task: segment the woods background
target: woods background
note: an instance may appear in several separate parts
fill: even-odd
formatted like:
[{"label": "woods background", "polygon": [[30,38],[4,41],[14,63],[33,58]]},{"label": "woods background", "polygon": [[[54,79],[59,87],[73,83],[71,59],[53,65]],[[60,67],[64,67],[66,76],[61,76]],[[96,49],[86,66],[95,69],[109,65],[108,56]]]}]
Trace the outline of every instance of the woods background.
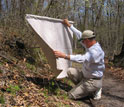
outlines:
[{"label": "woods background", "polygon": [[[34,36],[33,38],[34,35],[32,31],[28,26],[27,28],[27,24],[25,20],[25,14],[32,14],[51,17],[56,18],[60,18],[62,19],[67,18],[75,22],[75,26],[80,30],[82,31],[86,29],[90,29],[96,32],[97,39],[100,43],[104,50],[107,57],[112,60],[114,59],[114,55],[118,55],[123,51],[122,47],[124,44],[124,0],[0,0],[0,31],[6,36],[3,38],[8,38],[14,36],[23,38],[24,41],[30,45],[28,46],[35,47]],[[77,40],[74,39],[74,47],[75,49],[80,46],[77,45]]]},{"label": "woods background", "polygon": [[[0,107],[124,107],[124,91],[123,89],[124,85],[123,80],[124,82],[124,0],[0,0]],[[35,32],[28,25],[25,19],[25,14],[31,14],[56,18],[63,19],[67,18],[75,22],[74,26],[83,32],[86,29],[90,29],[96,32],[96,38],[99,42],[105,52],[105,61],[106,69],[104,73],[105,76],[103,80],[103,88],[102,99],[95,103],[88,96],[88,99],[79,101],[74,101],[69,99],[67,93],[71,88],[72,90],[73,83],[67,79],[59,80],[56,79],[41,49],[35,40]],[[74,37],[74,53],[78,53],[82,52],[82,47]],[[72,66],[81,68],[83,66],[73,62]]]}]

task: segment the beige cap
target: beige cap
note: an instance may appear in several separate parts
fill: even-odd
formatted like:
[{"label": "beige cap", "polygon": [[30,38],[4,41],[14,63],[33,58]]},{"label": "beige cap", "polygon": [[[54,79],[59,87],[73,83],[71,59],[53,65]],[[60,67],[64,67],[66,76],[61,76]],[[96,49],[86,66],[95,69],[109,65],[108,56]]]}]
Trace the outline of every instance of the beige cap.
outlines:
[{"label": "beige cap", "polygon": [[82,39],[85,39],[95,37],[94,32],[90,30],[85,30],[82,34]]}]

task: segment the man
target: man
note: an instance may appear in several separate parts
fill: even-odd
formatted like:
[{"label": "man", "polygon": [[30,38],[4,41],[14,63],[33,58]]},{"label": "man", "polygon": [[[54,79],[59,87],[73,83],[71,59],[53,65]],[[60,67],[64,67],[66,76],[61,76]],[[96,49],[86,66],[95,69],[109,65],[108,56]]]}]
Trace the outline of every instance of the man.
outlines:
[{"label": "man", "polygon": [[95,98],[97,100],[101,98],[102,82],[103,73],[105,69],[104,60],[104,53],[99,43],[95,40],[95,36],[94,32],[90,30],[86,30],[82,33],[78,30],[72,25],[69,23],[67,19],[64,19],[64,24],[71,29],[76,36],[77,38],[80,42],[86,49],[86,53],[83,55],[67,55],[63,53],[58,51],[54,51],[56,57],[64,58],[68,60],[77,62],[82,64],[82,71],[80,71],[74,68],[69,68],[67,72],[68,76],[73,82],[75,85],[75,86],[69,93],[68,91],[69,98],[74,99],[79,99],[90,95],[94,93],[95,93],[94,100]]}]

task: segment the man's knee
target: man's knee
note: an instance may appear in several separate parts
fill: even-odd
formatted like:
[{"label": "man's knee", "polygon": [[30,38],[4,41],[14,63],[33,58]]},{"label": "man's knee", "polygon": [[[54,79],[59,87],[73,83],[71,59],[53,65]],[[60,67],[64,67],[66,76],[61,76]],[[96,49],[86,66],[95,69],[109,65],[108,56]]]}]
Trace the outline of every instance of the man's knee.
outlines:
[{"label": "man's knee", "polygon": [[76,74],[77,72],[78,71],[74,68],[68,68],[67,72],[68,76],[71,76]]}]

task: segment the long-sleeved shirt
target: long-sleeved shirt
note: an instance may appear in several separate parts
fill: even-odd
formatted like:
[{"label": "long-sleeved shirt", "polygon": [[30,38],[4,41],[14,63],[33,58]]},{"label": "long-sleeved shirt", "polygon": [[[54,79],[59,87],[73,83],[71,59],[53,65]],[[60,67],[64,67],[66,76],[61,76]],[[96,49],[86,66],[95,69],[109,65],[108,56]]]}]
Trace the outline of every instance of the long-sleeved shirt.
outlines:
[{"label": "long-sleeved shirt", "polygon": [[[79,55],[70,55],[70,60],[73,61],[80,63],[82,63],[83,67],[82,65],[82,71],[85,78],[101,78],[103,75],[104,69],[105,71],[104,56],[104,52],[101,47],[99,43],[98,42],[96,43],[92,46],[91,47],[86,49],[86,53],[82,55],[78,54]],[[80,39],[82,36],[82,32],[81,32],[75,28],[75,27],[71,25],[70,29],[72,30],[75,35],[76,35],[77,39]]]}]

